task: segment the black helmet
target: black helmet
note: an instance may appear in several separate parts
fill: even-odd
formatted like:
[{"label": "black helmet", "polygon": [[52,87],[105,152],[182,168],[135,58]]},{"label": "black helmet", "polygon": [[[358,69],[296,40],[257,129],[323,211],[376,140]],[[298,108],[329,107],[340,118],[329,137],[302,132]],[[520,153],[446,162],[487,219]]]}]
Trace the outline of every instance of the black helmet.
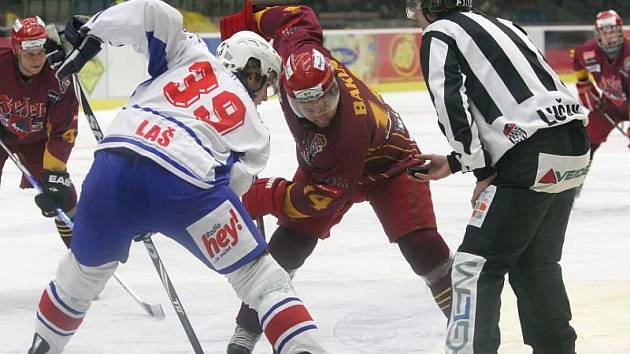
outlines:
[{"label": "black helmet", "polygon": [[468,10],[472,9],[472,0],[406,0],[407,18],[414,18],[417,11],[421,10],[427,19],[431,22],[435,21],[436,19],[445,14],[454,10]]}]

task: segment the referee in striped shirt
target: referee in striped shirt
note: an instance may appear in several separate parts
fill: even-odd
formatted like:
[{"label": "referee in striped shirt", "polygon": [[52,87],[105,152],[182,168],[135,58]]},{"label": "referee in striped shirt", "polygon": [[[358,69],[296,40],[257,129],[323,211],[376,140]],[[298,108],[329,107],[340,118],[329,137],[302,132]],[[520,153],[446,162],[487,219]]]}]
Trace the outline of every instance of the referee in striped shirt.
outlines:
[{"label": "referee in striped shirt", "polygon": [[559,263],[566,229],[576,189],[583,181],[589,162],[589,142],[584,125],[587,119],[578,102],[563,84],[528,37],[524,30],[511,22],[473,11],[472,0],[407,0],[407,14],[424,29],[420,55],[423,74],[437,113],[439,126],[454,151],[449,155],[421,155],[420,160],[427,160],[424,173],[410,171],[419,180],[438,180],[459,171],[473,173],[477,179],[472,198],[473,211],[462,242],[455,256],[452,271],[452,309],[446,336],[446,353],[496,354],[500,344],[499,320],[500,300],[506,272],[518,300],[518,310],[525,343],[531,346],[534,354],[575,354],[576,333],[570,325],[571,313]]}]

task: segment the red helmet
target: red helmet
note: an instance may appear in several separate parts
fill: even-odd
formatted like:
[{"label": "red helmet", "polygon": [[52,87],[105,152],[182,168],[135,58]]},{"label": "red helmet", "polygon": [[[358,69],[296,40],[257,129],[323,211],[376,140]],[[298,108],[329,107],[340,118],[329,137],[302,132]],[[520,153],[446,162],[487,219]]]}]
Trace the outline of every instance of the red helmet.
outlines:
[{"label": "red helmet", "polygon": [[33,49],[43,49],[47,36],[44,22],[37,16],[20,19],[16,19],[14,23],[12,34],[12,50],[14,54],[18,54],[18,49],[26,50]]},{"label": "red helmet", "polygon": [[597,14],[595,22],[595,30],[596,34],[595,37],[599,46],[609,57],[614,58],[617,56],[621,49],[624,40],[623,25],[623,21],[616,11],[612,10],[606,10]]},{"label": "red helmet", "polygon": [[299,117],[303,117],[319,126],[326,126],[336,111],[339,101],[339,89],[333,69],[327,58],[315,48],[310,51],[290,55],[284,66],[283,84],[292,110]]}]

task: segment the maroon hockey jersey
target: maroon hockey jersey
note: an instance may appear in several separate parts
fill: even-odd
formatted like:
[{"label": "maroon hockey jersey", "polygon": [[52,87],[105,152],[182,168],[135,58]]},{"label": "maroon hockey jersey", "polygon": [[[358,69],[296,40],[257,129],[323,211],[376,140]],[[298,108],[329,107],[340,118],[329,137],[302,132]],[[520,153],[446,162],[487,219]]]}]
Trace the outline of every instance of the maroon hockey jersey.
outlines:
[{"label": "maroon hockey jersey", "polygon": [[587,78],[588,74],[592,75],[603,96],[603,109],[609,114],[620,119],[628,119],[628,98],[630,95],[630,39],[625,38],[623,46],[620,53],[614,62],[610,62],[604,51],[600,48],[595,40],[590,40],[579,46],[575,50],[573,60],[573,66],[579,80]]},{"label": "maroon hockey jersey", "polygon": [[297,218],[325,215],[356,198],[370,185],[399,174],[414,163],[412,155],[419,153],[417,145],[410,137],[401,118],[380,96],[354,75],[323,46],[322,29],[313,10],[304,6],[278,6],[264,9],[255,13],[256,31],[268,39],[273,39],[274,46],[283,58],[315,48],[328,58],[333,67],[340,90],[340,105],[330,127],[319,128],[296,116],[288,104],[284,90],[280,90],[280,99],[285,118],[296,144],[296,151],[300,172],[305,178],[299,178],[289,187],[284,209],[288,216]]},{"label": "maroon hockey jersey", "polygon": [[78,105],[77,100],[69,80],[65,80],[60,84],[47,63],[39,74],[26,81],[20,74],[17,65],[17,60],[10,48],[0,48],[0,137],[10,146],[30,144],[46,144],[43,161],[43,169],[54,170],[64,170],[77,134],[77,121]]}]

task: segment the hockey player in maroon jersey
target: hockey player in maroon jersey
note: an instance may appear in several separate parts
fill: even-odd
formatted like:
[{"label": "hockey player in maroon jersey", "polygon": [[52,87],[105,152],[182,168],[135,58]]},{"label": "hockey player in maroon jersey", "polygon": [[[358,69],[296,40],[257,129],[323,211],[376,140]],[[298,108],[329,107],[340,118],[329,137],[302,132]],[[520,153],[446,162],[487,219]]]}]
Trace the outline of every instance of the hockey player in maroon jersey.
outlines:
[{"label": "hockey player in maroon jersey", "polygon": [[[630,95],[630,39],[624,38],[622,18],[613,10],[606,10],[597,14],[595,22],[595,37],[575,49],[573,65],[578,81],[576,85],[578,90],[580,102],[590,110],[589,121],[587,128],[591,144],[591,160],[594,153],[607,138],[614,125],[630,119],[628,99]],[[607,118],[613,119],[614,123]],[[625,134],[630,134],[630,130]]]},{"label": "hockey player in maroon jersey", "polygon": [[[439,307],[445,314],[450,315],[450,250],[438,232],[428,183],[410,181],[405,172],[407,168],[420,163],[412,157],[420,152],[400,117],[380,96],[354,75],[323,46],[322,29],[313,11],[305,6],[253,7],[248,0],[242,11],[221,20],[221,34],[224,39],[241,30],[253,30],[270,40],[283,59],[284,65],[280,89],[280,101],[287,124],[294,138],[299,167],[291,181],[283,178],[260,178],[242,198],[252,217],[271,214],[278,218],[279,226],[271,238],[269,246],[272,255],[284,269],[293,274],[313,251],[318,241],[330,236],[331,229],[355,203],[369,200],[391,243],[397,243],[403,255],[415,273],[422,277],[431,290]],[[256,314],[243,305],[237,319],[236,331],[227,347],[230,354],[251,353],[261,333]]]},{"label": "hockey player in maroon jersey", "polygon": [[[38,16],[16,20],[11,35],[11,48],[0,48],[0,138],[10,149],[20,157],[21,161],[33,175],[40,180],[44,192],[36,196],[35,200],[44,216],[51,217],[57,216],[55,209],[60,208],[72,218],[77,200],[76,191],[70,180],[66,167],[67,161],[74,144],[77,133],[77,124],[78,104],[69,80],[58,81],[46,60],[44,47],[47,37],[44,23]],[[70,245],[71,229],[59,219],[55,217],[55,224],[66,246]],[[0,173],[8,156],[4,150],[0,150]],[[33,188],[24,177],[20,183],[20,188]]]}]

